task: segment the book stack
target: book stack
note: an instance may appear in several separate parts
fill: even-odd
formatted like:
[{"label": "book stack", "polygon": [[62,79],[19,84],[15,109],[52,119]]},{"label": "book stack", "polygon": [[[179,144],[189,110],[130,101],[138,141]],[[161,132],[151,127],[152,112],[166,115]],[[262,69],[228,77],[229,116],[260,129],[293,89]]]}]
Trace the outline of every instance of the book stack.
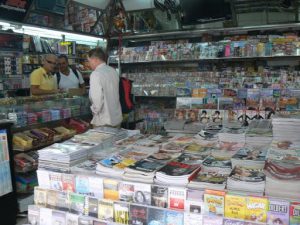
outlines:
[{"label": "book stack", "polygon": [[161,184],[169,185],[186,186],[189,182],[200,170],[200,166],[198,165],[189,165],[187,164],[174,161],[172,161],[166,164],[166,165],[156,172],[156,175],[155,182]]},{"label": "book stack", "polygon": [[272,124],[271,120],[253,120],[250,124],[246,132],[246,143],[247,145],[256,146],[265,146],[269,145],[272,141],[272,135],[273,137],[272,128]]},{"label": "book stack", "polygon": [[228,175],[219,173],[211,172],[206,172],[200,171],[190,182],[188,185],[189,188],[196,189],[205,189],[224,190],[225,188]]},{"label": "book stack", "polygon": [[57,143],[38,151],[39,157],[39,164],[38,168],[40,169],[44,169],[52,171],[63,172],[70,172],[70,168],[75,165],[86,160],[87,158],[87,153],[88,155],[87,149],[83,147],[80,145],[74,145],[61,143]]},{"label": "book stack", "polygon": [[253,147],[255,146],[248,147],[244,146],[246,147],[240,149],[231,159],[232,166],[233,168],[236,166],[242,166],[259,168],[263,169],[265,164],[267,149],[266,149],[262,147]]},{"label": "book stack", "polygon": [[280,197],[292,199],[300,199],[300,165],[298,162],[286,161],[267,160],[265,166],[264,171],[266,175],[266,188],[265,193],[266,195]]},{"label": "book stack", "polygon": [[253,193],[256,195],[263,195],[265,187],[265,175],[263,171],[263,169],[256,168],[252,168],[240,166],[236,166],[232,171],[227,180],[227,189],[235,191],[240,191],[249,193]]}]

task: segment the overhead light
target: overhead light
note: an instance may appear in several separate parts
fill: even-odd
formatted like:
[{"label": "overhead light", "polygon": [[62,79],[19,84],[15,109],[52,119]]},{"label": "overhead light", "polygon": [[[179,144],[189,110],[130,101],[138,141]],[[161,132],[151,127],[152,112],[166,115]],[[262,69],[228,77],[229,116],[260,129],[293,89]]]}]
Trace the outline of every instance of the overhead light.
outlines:
[{"label": "overhead light", "polygon": [[93,36],[79,34],[61,31],[50,29],[43,28],[32,26],[23,25],[19,25],[2,21],[0,21],[0,27],[1,25],[3,30],[8,30],[10,29],[17,33],[25,34],[30,35],[48,38],[57,39],[63,39],[63,38],[67,41],[75,41],[80,44],[94,45],[95,46],[99,44],[100,43],[106,43],[106,40]]}]

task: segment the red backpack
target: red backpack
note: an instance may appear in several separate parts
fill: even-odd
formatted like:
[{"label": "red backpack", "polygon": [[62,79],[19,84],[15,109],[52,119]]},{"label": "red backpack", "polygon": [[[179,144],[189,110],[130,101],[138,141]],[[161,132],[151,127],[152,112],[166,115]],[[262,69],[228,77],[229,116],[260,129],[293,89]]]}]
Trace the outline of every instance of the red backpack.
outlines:
[{"label": "red backpack", "polygon": [[120,102],[122,110],[122,113],[126,113],[124,114],[131,112],[134,108],[133,99],[133,95],[131,94],[132,86],[133,81],[123,77],[120,77],[119,86],[119,90]]}]

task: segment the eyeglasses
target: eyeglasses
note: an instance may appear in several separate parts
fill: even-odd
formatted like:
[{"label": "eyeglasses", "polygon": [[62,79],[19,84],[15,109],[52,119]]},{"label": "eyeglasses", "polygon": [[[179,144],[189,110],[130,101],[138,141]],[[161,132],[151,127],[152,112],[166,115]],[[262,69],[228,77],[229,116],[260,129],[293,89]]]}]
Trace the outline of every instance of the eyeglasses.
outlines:
[{"label": "eyeglasses", "polygon": [[56,62],[52,62],[52,61],[47,60],[46,59],[47,63],[54,65],[58,64]]}]

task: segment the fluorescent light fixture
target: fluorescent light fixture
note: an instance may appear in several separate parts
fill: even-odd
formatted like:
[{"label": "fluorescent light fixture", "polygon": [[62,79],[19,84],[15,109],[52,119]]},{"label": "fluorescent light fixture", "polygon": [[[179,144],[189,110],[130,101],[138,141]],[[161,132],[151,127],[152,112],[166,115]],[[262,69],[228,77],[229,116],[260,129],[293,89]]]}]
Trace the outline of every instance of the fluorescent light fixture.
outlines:
[{"label": "fluorescent light fixture", "polygon": [[7,30],[10,29],[17,33],[43,37],[47,38],[58,39],[63,39],[63,36],[64,37],[66,41],[76,41],[76,43],[83,44],[92,45],[96,46],[100,43],[106,43],[106,40],[102,38],[93,36],[85,35],[54,30],[45,28],[35,27],[36,26],[19,25],[0,21],[0,27],[1,25],[3,30]]}]

